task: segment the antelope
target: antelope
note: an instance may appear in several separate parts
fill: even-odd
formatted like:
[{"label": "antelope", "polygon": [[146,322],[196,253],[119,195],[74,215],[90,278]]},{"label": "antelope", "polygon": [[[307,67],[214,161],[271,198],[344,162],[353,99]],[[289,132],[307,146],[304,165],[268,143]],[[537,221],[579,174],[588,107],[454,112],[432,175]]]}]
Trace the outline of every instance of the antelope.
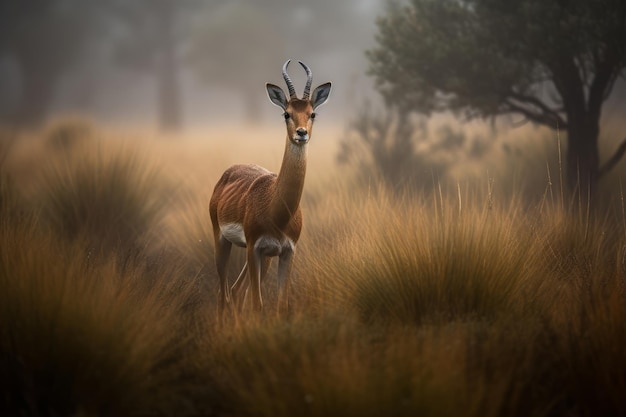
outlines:
[{"label": "antelope", "polygon": [[[261,287],[273,257],[279,257],[278,271],[279,305],[288,306],[288,289],[294,252],[302,229],[302,214],[299,206],[304,184],[307,159],[307,146],[311,136],[316,109],[327,101],[331,90],[331,82],[319,85],[310,95],[312,72],[304,63],[298,61],[305,71],[307,78],[302,99],[297,97],[293,83],[287,72],[290,60],[286,60],[282,68],[282,75],[288,88],[289,100],[279,86],[267,82],[266,89],[270,101],[283,110],[287,133],[283,158],[279,173],[275,174],[257,165],[234,165],[227,169],[215,186],[210,202],[210,212],[215,244],[215,259],[219,280],[219,310],[221,315],[231,300],[238,301],[238,292],[244,284],[251,289],[254,310],[263,310]],[[228,287],[227,266],[233,244],[246,249],[246,261],[241,272],[232,287]]]}]

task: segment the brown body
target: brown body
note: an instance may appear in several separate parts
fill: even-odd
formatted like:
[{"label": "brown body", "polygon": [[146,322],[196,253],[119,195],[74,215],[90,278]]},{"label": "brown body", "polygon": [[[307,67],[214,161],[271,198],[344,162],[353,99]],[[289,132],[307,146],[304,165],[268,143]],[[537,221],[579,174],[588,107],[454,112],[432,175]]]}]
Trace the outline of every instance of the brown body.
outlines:
[{"label": "brown body", "polygon": [[249,283],[253,293],[253,303],[256,309],[262,309],[261,284],[269,267],[271,257],[279,256],[278,279],[282,302],[287,304],[287,291],[293,255],[302,227],[302,215],[299,205],[303,189],[306,171],[307,146],[311,135],[315,108],[325,102],[330,91],[330,83],[324,84],[315,89],[309,101],[308,93],[311,77],[310,70],[303,64],[309,78],[303,99],[296,98],[292,83],[286,73],[288,62],[283,66],[283,75],[289,88],[290,96],[289,102],[280,88],[271,84],[267,85],[270,100],[283,109],[287,130],[285,149],[280,171],[277,175],[257,165],[235,165],[226,170],[216,185],[210,203],[210,212],[215,242],[215,259],[220,282],[220,312],[230,302],[231,292],[226,275],[232,244],[246,248],[246,264],[232,288],[232,297],[237,299],[239,290],[245,283],[246,274],[249,270]]}]

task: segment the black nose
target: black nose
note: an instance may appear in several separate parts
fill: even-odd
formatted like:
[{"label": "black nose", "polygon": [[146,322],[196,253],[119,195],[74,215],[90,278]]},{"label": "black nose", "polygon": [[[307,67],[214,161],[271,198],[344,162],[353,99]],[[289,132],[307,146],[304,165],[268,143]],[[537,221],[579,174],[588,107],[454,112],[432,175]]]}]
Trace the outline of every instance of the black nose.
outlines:
[{"label": "black nose", "polygon": [[298,128],[296,131],[296,132],[299,136],[303,137],[307,135],[307,130],[303,128]]}]

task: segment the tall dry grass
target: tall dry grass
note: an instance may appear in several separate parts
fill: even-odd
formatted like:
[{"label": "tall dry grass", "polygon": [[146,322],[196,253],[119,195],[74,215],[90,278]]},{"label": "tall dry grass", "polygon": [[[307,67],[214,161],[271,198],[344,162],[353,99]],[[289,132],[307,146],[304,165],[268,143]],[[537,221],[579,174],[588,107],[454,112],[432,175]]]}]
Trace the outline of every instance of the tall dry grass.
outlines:
[{"label": "tall dry grass", "polygon": [[354,196],[351,204],[346,204],[348,211],[341,213],[343,222],[351,223],[351,230],[330,248],[318,245],[319,253],[306,254],[306,271],[315,275],[329,295],[322,298],[329,301],[334,296],[350,300],[363,318],[369,320],[396,321],[418,324],[423,322],[456,320],[460,318],[483,319],[530,307],[524,303],[520,305],[519,300],[535,298],[532,282],[537,272],[537,264],[528,261],[533,255],[532,235],[527,220],[513,202],[507,207],[477,206],[471,202],[450,201],[450,197],[441,200],[436,195],[431,202],[408,197],[399,201],[383,189],[368,197]]},{"label": "tall dry grass", "polygon": [[158,166],[152,166],[146,159],[141,157],[138,150],[128,146],[108,146],[99,142],[81,146],[53,160],[43,172],[39,181],[37,194],[42,215],[59,234],[71,239],[82,239],[97,251],[132,250],[143,246],[151,230],[159,220],[163,210],[167,206],[172,187],[159,175]]},{"label": "tall dry grass", "polygon": [[[193,283],[180,277],[175,267],[163,268],[156,276],[145,272],[140,266],[122,271],[112,262],[98,265],[90,264],[84,247],[79,245],[61,246],[54,236],[41,235],[26,225],[18,230],[2,232],[2,257],[0,317],[2,361],[0,384],[3,388],[3,415],[117,415],[175,413],[184,405],[180,391],[185,383],[185,367],[180,358],[187,348],[186,316],[181,314],[192,293]],[[159,285],[150,286],[147,282],[155,282]]]},{"label": "tall dry grass", "polygon": [[[585,416],[626,414],[626,353],[626,295],[624,286],[626,225],[617,209],[580,210],[540,189],[542,197],[531,204],[489,180],[471,184],[440,184],[432,194],[398,193],[375,182],[359,187],[339,171],[310,172],[303,202],[305,226],[296,257],[289,313],[279,315],[271,309],[260,315],[247,310],[220,323],[216,318],[216,280],[207,202],[231,143],[179,139],[178,143],[145,137],[131,153],[117,141],[95,139],[68,141],[48,157],[51,175],[22,178],[32,160],[18,149],[11,154],[0,179],[0,412],[4,415],[169,415],[279,416],[284,415]],[[243,262],[235,254],[231,278]],[[132,256],[119,257],[127,251],[126,242],[134,242]],[[92,251],[93,245],[105,243],[110,251]],[[50,212],[63,213],[63,221],[55,221]],[[273,157],[255,162],[272,167]],[[83,231],[68,235],[68,224]],[[162,193],[173,183],[177,193]],[[263,290],[272,293],[272,278]]]}]

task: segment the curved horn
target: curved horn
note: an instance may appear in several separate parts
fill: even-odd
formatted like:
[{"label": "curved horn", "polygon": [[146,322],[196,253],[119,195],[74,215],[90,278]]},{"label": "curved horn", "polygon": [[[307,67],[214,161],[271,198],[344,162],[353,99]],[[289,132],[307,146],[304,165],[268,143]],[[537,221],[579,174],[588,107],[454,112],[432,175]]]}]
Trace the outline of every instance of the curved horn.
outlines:
[{"label": "curved horn", "polygon": [[302,67],[303,67],[306,72],[307,76],[307,80],[305,86],[303,95],[302,99],[304,100],[308,100],[309,98],[312,81],[312,72],[303,62],[299,61],[298,61]]},{"label": "curved horn", "polygon": [[282,70],[282,74],[285,81],[287,85],[290,97],[291,98],[295,98],[296,94],[294,86],[292,81],[289,76],[287,72],[287,68],[291,60],[287,60],[284,64]]}]

